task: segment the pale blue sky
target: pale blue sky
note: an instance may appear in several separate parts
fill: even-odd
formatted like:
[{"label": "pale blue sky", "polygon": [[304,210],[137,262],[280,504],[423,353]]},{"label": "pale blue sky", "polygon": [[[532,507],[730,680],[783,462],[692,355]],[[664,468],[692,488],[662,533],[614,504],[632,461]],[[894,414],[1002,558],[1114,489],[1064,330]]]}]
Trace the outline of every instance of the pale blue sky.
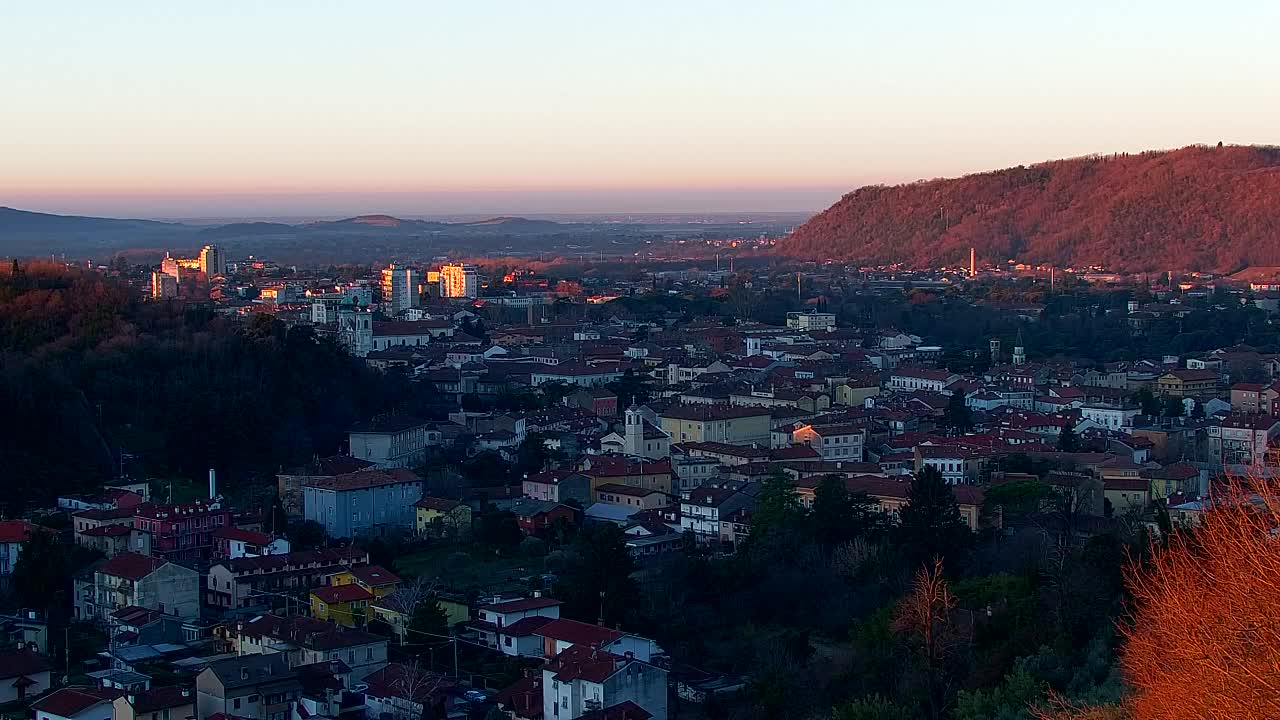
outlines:
[{"label": "pale blue sky", "polygon": [[391,211],[403,213],[462,212],[546,203],[546,212],[678,209],[681,189],[707,210],[814,209],[860,184],[942,176],[1072,155],[1181,146],[1195,142],[1280,143],[1280,2],[814,2],[619,2],[456,0],[452,2],[232,2],[0,0],[0,204],[58,211],[143,215],[246,213],[270,205],[280,214]]}]

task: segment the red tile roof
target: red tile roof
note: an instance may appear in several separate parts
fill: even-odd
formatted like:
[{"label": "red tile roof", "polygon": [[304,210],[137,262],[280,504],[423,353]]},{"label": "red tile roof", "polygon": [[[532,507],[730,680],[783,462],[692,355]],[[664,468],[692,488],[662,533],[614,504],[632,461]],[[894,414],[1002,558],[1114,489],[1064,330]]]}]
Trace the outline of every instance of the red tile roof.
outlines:
[{"label": "red tile roof", "polygon": [[311,594],[323,602],[330,605],[344,603],[366,601],[373,599],[373,594],[359,585],[351,584],[328,586],[311,590]]},{"label": "red tile roof", "polygon": [[0,650],[0,679],[5,679],[47,672],[51,669],[51,665],[46,658],[25,649]]},{"label": "red tile roof", "polygon": [[601,647],[613,643],[625,636],[621,631],[601,626],[568,619],[562,618],[549,623],[541,628],[537,634],[544,637],[576,645]]},{"label": "red tile roof", "polygon": [[450,512],[462,504],[458,501],[434,497],[424,497],[414,504],[415,507],[423,509],[436,510],[442,512]]},{"label": "red tile roof", "polygon": [[124,693],[117,690],[105,690],[85,688],[64,688],[56,691],[33,704],[32,708],[40,713],[67,718],[72,717],[96,705],[104,703],[108,704]]},{"label": "red tile roof", "polygon": [[194,703],[194,693],[189,688],[173,686],[153,688],[132,694],[132,704],[136,715],[158,711],[163,709],[179,707]]},{"label": "red tile roof", "polygon": [[339,491],[345,491],[369,488],[402,483],[417,483],[421,482],[420,478],[410,470],[402,468],[396,468],[387,470],[368,470],[327,477],[316,477],[303,481],[304,486]]},{"label": "red tile roof", "polygon": [[620,663],[627,662],[623,657],[582,644],[576,644],[558,654],[546,664],[545,668],[553,673],[555,681],[568,682],[579,679],[595,683],[602,683],[620,669]]},{"label": "red tile roof", "polygon": [[514,684],[503,690],[496,696],[495,701],[500,707],[513,712],[518,717],[532,720],[543,717],[543,703],[542,680],[539,672],[522,678]]},{"label": "red tile roof", "polygon": [[129,535],[132,531],[131,526],[114,524],[102,525],[81,531],[81,536],[96,537],[121,537]]},{"label": "red tile roof", "polygon": [[249,544],[262,546],[270,544],[274,540],[273,536],[265,533],[233,527],[221,529],[214,533],[214,537],[217,538],[244,542]]},{"label": "red tile roof", "polygon": [[21,543],[26,541],[39,527],[25,520],[6,520],[0,522],[0,543]]},{"label": "red tile roof", "polygon": [[377,586],[393,584],[400,582],[400,578],[383,567],[374,565],[351,568],[349,571],[357,580],[366,585],[373,586]]},{"label": "red tile roof", "polygon": [[96,568],[96,571],[107,575],[138,581],[147,576],[167,563],[162,559],[131,553],[123,553],[108,560]]},{"label": "red tile roof", "polygon": [[509,625],[495,629],[500,634],[516,637],[524,637],[537,634],[540,629],[547,624],[554,621],[555,618],[540,616],[533,616],[523,618]]}]

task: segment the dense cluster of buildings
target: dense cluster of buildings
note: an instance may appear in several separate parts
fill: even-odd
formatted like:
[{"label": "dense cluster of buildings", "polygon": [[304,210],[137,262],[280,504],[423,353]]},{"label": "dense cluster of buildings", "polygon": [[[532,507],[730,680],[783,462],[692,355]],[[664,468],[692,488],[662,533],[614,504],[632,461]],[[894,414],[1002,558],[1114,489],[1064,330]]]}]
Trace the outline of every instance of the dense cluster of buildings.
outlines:
[{"label": "dense cluster of buildings", "polygon": [[[187,503],[158,503],[146,483],[121,483],[93,497],[62,498],[74,542],[104,555],[75,579],[74,616],[101,627],[110,639],[92,686],[54,688],[43,640],[0,657],[0,687],[17,671],[39,720],[136,720],[177,715],[198,720],[423,717],[425,712],[462,713],[488,702],[511,718],[668,718],[676,699],[695,702],[742,687],[735,679],[680,672],[655,642],[622,629],[560,616],[561,604],[541,586],[442,599],[452,641],[518,660],[526,671],[495,695],[478,691],[471,679],[420,668],[399,654],[421,595],[417,584],[370,562],[366,540],[379,537],[438,546],[471,543],[487,514],[508,513],[524,536],[548,538],[566,528],[605,523],[620,527],[629,552],[642,564],[695,540],[712,552],[732,552],[749,534],[763,483],[779,476],[790,480],[802,508],[812,508],[818,484],[833,477],[896,520],[916,474],[930,468],[951,485],[961,516],[974,531],[1006,525],[1004,514],[985,500],[990,488],[1028,476],[1013,465],[1054,468],[1037,479],[1076,495],[1086,530],[1163,505],[1180,521],[1193,522],[1223,475],[1271,474],[1280,464],[1280,358],[1246,347],[1110,363],[1035,360],[1021,337],[991,339],[984,371],[956,373],[943,362],[944,349],[906,331],[844,327],[820,307],[787,313],[783,324],[614,311],[561,319],[538,310],[561,299],[585,305],[658,287],[627,281],[606,288],[556,287],[512,273],[492,295],[476,266],[454,262],[429,271],[397,263],[364,280],[299,283],[259,260],[231,264],[211,245],[195,261],[168,257],[151,278],[154,297],[174,297],[185,271],[217,285],[211,295],[218,310],[232,316],[264,311],[330,336],[362,363],[430,387],[440,407],[374,416],[349,428],[343,453],[279,471],[276,488],[287,515],[317,524],[331,541],[323,549],[297,550],[258,514],[229,507],[211,481],[209,498]],[[514,481],[463,480],[436,459],[485,456],[514,464],[531,445],[542,446],[543,465]],[[0,581],[37,527],[22,521],[0,523]],[[1175,306],[1135,305],[1125,311],[1131,331],[1138,334]],[[154,687],[144,669],[159,662],[179,671],[180,685]]]}]

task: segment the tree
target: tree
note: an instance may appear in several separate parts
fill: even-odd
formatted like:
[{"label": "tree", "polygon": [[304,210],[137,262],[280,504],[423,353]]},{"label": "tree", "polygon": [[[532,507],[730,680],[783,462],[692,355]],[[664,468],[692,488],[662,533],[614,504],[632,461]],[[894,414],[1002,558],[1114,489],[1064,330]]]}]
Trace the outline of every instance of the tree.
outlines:
[{"label": "tree", "polygon": [[1180,417],[1184,415],[1185,411],[1185,407],[1182,398],[1176,397],[1171,395],[1165,397],[1163,405],[1163,414],[1169,417]]},{"label": "tree", "polygon": [[1280,717],[1280,586],[1280,546],[1273,535],[1280,524],[1280,496],[1270,483],[1256,481],[1251,489],[1238,482],[1216,498],[1194,531],[1176,530],[1165,546],[1153,542],[1149,563],[1130,562],[1126,580],[1134,601],[1134,620],[1126,631],[1122,659],[1125,678],[1135,690],[1132,707],[1136,719],[1240,718],[1246,720]]},{"label": "tree", "polygon": [[38,528],[20,546],[21,550],[11,575],[12,588],[24,607],[36,609],[47,609],[55,606],[66,594],[69,589],[69,573],[67,553],[63,545],[59,542],[56,533]]},{"label": "tree", "polygon": [[962,518],[952,489],[936,468],[926,466],[914,476],[908,491],[907,502],[900,511],[899,538],[909,562],[915,567],[937,557],[952,559],[967,548],[972,533]]},{"label": "tree", "polygon": [[803,514],[802,507],[792,482],[781,470],[774,470],[764,481],[756,500],[755,508],[752,514],[752,537],[766,534],[772,531],[795,528]]},{"label": "tree", "polygon": [[263,531],[273,536],[282,537],[288,534],[288,517],[281,498],[278,493],[272,496],[272,500],[266,511]]},{"label": "tree", "polygon": [[291,526],[288,535],[290,541],[291,549],[295,551],[310,550],[323,547],[327,539],[327,534],[324,526],[314,520],[304,520]]},{"label": "tree", "polygon": [[853,508],[843,477],[836,475],[829,475],[822,478],[815,490],[813,506],[809,519],[813,533],[818,541],[828,545],[834,545],[853,536]]},{"label": "tree", "polygon": [[1078,452],[1080,448],[1080,443],[1079,438],[1072,427],[1068,425],[1062,428],[1058,437],[1057,444],[1058,451],[1070,453]]},{"label": "tree", "polygon": [[601,620],[610,625],[621,622],[636,606],[639,591],[632,576],[637,567],[626,545],[626,537],[617,525],[610,523],[600,523],[589,532],[581,534],[575,546],[576,556],[557,582],[557,596],[565,601],[565,615],[587,622]]},{"label": "tree", "polygon": [[480,515],[480,537],[483,543],[491,550],[500,554],[509,554],[515,551],[523,539],[524,535],[513,512],[493,510]]},{"label": "tree", "polygon": [[956,600],[943,576],[943,563],[941,558],[936,558],[932,565],[921,568],[915,576],[911,590],[898,606],[892,627],[896,632],[912,636],[926,673],[926,707],[929,717],[935,720],[941,716],[945,703],[945,661],[960,638],[953,614],[956,606]]},{"label": "tree", "polygon": [[410,632],[410,641],[418,643],[429,643],[438,642],[441,638],[449,636],[451,628],[446,614],[439,601],[439,596],[431,592],[416,601],[408,626]]},{"label": "tree", "polygon": [[942,421],[944,426],[954,431],[962,433],[968,431],[972,426],[972,413],[967,404],[966,396],[963,390],[956,390],[951,395],[944,410]]},{"label": "tree", "polygon": [[856,699],[836,708],[831,714],[830,720],[903,720],[911,716],[910,709],[894,702],[880,695],[870,695]]},{"label": "tree", "polygon": [[1159,400],[1148,387],[1141,387],[1134,395],[1134,400],[1138,403],[1141,408],[1143,415],[1150,416],[1157,416],[1161,414],[1161,404]]}]

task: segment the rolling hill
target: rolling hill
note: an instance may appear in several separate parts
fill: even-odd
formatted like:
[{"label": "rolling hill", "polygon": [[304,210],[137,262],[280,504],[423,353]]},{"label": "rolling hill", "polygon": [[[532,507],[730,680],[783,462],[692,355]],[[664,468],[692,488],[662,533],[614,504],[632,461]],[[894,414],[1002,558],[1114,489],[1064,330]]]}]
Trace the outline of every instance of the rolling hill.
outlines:
[{"label": "rolling hill", "polygon": [[914,268],[966,263],[971,245],[983,263],[1001,263],[1008,259],[1065,266],[1103,265],[1123,271],[1193,270],[1229,272],[1253,265],[1280,265],[1280,148],[1252,146],[1194,146],[1176,150],[1067,159],[960,177],[892,186],[866,186],[848,194],[828,209],[810,219],[777,245],[779,252],[792,257],[873,264],[900,263]]}]

